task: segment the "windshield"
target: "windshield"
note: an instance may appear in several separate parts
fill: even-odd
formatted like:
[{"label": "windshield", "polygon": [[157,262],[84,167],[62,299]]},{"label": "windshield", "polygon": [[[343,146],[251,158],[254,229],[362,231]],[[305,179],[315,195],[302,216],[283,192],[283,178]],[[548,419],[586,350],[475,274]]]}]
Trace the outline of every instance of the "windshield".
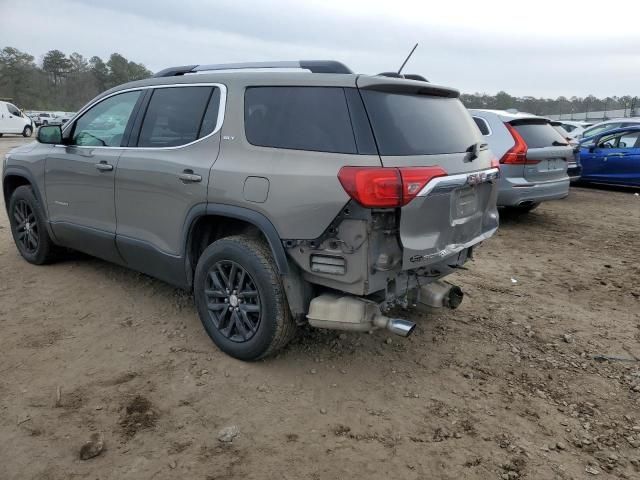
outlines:
[{"label": "windshield", "polygon": [[456,153],[465,152],[476,143],[482,140],[480,134],[469,113],[457,98],[447,98],[422,95],[393,93],[370,90],[360,90],[369,116],[380,154],[388,156],[402,156]]}]

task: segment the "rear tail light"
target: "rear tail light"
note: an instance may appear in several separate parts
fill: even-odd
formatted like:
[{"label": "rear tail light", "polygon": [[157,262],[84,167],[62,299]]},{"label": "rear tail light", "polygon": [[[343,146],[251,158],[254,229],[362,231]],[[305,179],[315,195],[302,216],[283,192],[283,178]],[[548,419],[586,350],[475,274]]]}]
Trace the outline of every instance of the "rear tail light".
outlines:
[{"label": "rear tail light", "polygon": [[383,208],[400,207],[407,204],[434,178],[448,175],[441,167],[404,167],[396,168],[374,167],[347,167],[341,168],[338,178],[345,191],[355,200],[363,206],[369,208]]},{"label": "rear tail light", "polygon": [[501,164],[517,165],[534,164],[539,163],[539,160],[527,160],[527,152],[528,148],[526,143],[522,137],[514,127],[510,123],[505,123],[505,126],[512,136],[515,142],[514,146],[509,149],[500,160]]}]

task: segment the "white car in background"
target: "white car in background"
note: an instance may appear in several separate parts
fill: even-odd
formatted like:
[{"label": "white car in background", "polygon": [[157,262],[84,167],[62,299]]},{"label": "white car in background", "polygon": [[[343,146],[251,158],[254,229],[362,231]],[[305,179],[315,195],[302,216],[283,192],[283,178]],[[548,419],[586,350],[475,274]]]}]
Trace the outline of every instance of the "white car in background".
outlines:
[{"label": "white car in background", "polygon": [[53,119],[49,122],[49,125],[59,125],[61,126],[67,123],[75,114],[62,114]]},{"label": "white car in background", "polygon": [[37,119],[36,121],[35,119],[36,126],[49,125],[56,117],[57,116],[53,113],[47,112],[42,112]]},{"label": "white car in background", "polygon": [[13,104],[4,101],[0,101],[0,137],[4,134],[20,134],[26,137],[30,137],[33,133],[35,128],[34,123],[29,117]]},{"label": "white car in background", "polygon": [[580,121],[566,120],[559,120],[563,128],[568,132],[570,137],[575,139],[580,138],[585,129],[593,125],[593,122]]}]

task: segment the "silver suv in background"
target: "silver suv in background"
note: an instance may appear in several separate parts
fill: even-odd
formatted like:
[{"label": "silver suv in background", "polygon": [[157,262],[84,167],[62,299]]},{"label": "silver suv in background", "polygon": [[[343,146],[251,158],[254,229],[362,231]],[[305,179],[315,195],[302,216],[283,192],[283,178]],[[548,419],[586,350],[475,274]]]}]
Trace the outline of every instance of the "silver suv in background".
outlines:
[{"label": "silver suv in background", "polygon": [[[28,262],[42,264],[53,260],[59,247],[72,248],[145,273],[194,292],[196,307],[206,332],[223,351],[247,361],[267,356],[286,344],[299,324],[361,332],[382,327],[406,337],[415,328],[413,322],[384,315],[392,307],[457,307],[462,299],[461,289],[441,280],[470,259],[475,246],[492,235],[498,227],[496,199],[499,170],[456,90],[417,80],[355,74],[342,64],[328,61],[173,67],[151,78],[116,87],[95,98],[64,126],[42,126],[37,134],[39,142],[14,149],[4,162],[3,190],[13,236],[19,251]],[[299,71],[267,71],[295,66]]]},{"label": "silver suv in background", "polygon": [[529,114],[494,110],[470,109],[472,116],[494,155],[499,159],[501,174],[499,183],[498,206],[525,213],[531,211],[544,201],[565,198],[568,194],[570,183],[567,173],[568,164],[575,162],[573,150],[565,138],[552,127],[548,119]]}]

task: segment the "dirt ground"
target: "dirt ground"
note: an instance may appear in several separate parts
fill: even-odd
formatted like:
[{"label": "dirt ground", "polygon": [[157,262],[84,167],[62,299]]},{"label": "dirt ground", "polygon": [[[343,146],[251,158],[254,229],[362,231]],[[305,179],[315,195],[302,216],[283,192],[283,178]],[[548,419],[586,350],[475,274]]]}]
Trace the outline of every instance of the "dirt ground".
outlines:
[{"label": "dirt ground", "polygon": [[[257,363],[241,363],[220,353],[206,336],[194,309],[191,296],[149,277],[82,255],[42,268],[23,262],[14,247],[4,207],[0,215],[0,479],[9,479],[288,479],[533,479],[640,478],[640,198],[634,191],[597,188],[572,188],[569,199],[545,204],[525,218],[503,218],[499,233],[476,251],[476,259],[452,278],[467,294],[461,308],[431,316],[413,315],[418,324],[415,335],[404,340],[381,331],[368,335],[306,329],[278,357]],[[79,451],[95,432],[104,438],[104,451],[94,459],[80,460]],[[219,431],[232,426],[238,435],[229,443],[218,441]],[[0,155],[24,139],[1,138]],[[622,359],[598,361],[596,355],[611,355]]]}]

